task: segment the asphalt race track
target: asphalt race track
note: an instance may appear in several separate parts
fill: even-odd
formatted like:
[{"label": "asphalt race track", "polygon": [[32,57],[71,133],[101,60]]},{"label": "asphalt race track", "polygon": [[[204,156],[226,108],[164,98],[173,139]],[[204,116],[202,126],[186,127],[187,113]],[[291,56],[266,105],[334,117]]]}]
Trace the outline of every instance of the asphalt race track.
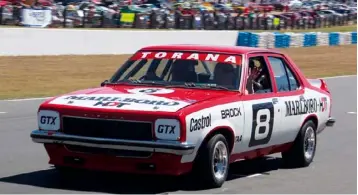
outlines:
[{"label": "asphalt race track", "polygon": [[121,193],[230,193],[341,193],[357,194],[357,150],[357,109],[357,87],[356,76],[352,77],[346,77],[327,79],[328,84],[334,98],[333,114],[337,121],[335,127],[326,129],[318,138],[318,146],[315,160],[310,167],[301,169],[284,169],[279,156],[252,161],[242,161],[231,166],[230,177],[221,189],[198,189],[196,183],[188,183],[182,178],[126,175],[120,174],[87,172],[67,180],[61,180],[57,172],[47,164],[48,158],[42,145],[33,143],[29,136],[31,131],[36,128],[36,111],[42,100],[12,101],[0,101],[0,193],[7,193]]}]

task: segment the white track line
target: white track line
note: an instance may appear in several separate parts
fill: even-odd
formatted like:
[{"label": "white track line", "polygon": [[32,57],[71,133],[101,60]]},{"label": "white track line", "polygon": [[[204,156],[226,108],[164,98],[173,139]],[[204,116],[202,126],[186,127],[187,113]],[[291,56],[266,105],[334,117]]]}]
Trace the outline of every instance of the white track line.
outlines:
[{"label": "white track line", "polygon": [[320,79],[330,79],[345,78],[351,77],[355,77],[358,75],[341,75],[343,76],[338,76],[328,77],[324,77]]},{"label": "white track line", "polygon": [[251,178],[259,176],[262,176],[262,174],[256,173],[258,174],[254,174],[246,176],[247,178]]},{"label": "white track line", "polygon": [[356,114],[356,112],[346,112],[349,114]]},{"label": "white track line", "polygon": [[0,112],[0,114],[6,114],[8,112]]},{"label": "white track line", "polygon": [[259,176],[262,176],[263,174],[258,173],[256,174],[248,175],[236,174],[232,174],[232,176],[244,178],[251,178]]},{"label": "white track line", "polygon": [[3,100],[6,101],[27,101],[38,100],[42,100],[52,98],[50,97],[41,97],[39,98],[31,98],[21,99],[17,99]]},{"label": "white track line", "polygon": [[[43,100],[51,98],[52,97],[41,97],[39,98],[31,98],[21,99],[17,99],[3,100],[6,101],[28,101],[39,100]],[[355,77],[358,75],[342,75],[342,76],[326,77],[320,78],[323,79],[335,79],[342,78]]]}]

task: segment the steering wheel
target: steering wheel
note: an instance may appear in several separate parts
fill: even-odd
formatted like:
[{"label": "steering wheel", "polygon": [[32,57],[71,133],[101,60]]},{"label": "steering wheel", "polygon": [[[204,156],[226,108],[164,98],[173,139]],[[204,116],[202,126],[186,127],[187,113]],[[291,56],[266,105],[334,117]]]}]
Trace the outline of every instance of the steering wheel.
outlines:
[{"label": "steering wheel", "polygon": [[264,88],[262,84],[261,83],[266,77],[263,73],[257,80],[257,81],[254,80],[252,81],[254,85],[259,89],[257,90],[263,90]]},{"label": "steering wheel", "polygon": [[254,84],[258,91],[259,90],[263,90],[263,87],[261,83],[254,81],[251,82]]}]

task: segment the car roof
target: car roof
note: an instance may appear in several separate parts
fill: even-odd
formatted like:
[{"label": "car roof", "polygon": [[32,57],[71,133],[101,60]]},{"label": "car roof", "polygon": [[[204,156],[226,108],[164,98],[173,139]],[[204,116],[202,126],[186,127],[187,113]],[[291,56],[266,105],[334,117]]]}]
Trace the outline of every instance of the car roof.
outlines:
[{"label": "car roof", "polygon": [[203,52],[224,53],[241,54],[256,53],[260,52],[265,53],[274,53],[283,54],[279,51],[274,49],[257,48],[253,47],[235,46],[223,46],[211,45],[191,44],[174,44],[170,45],[157,45],[144,47],[139,50],[155,50],[176,51],[184,51],[199,52]]}]

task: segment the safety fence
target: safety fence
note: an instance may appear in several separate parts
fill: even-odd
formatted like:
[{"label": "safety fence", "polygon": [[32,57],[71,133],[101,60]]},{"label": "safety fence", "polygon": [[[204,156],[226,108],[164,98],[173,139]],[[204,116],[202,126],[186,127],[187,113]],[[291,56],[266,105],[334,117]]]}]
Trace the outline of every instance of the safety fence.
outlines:
[{"label": "safety fence", "polygon": [[328,33],[322,32],[296,33],[290,33],[268,32],[259,33],[243,32],[239,32],[239,33],[236,45],[239,46],[257,47],[264,48],[279,48],[302,47],[325,46],[348,45],[353,44],[357,44],[357,32],[332,32]]},{"label": "safety fence", "polygon": [[245,16],[241,14],[228,14],[222,13],[210,14],[199,14],[185,15],[178,13],[169,13],[161,11],[154,11],[146,13],[121,13],[104,11],[76,10],[70,10],[66,9],[62,10],[38,9],[21,8],[17,7],[7,7],[5,6],[0,8],[0,24],[4,25],[9,24],[15,25],[30,26],[73,28],[128,28],[151,29],[167,29],[224,30],[269,30],[292,29],[309,29],[348,25],[357,23],[357,14],[332,15],[328,17],[322,17],[318,16],[310,17],[302,17],[297,19],[286,17],[279,15],[264,16],[258,15],[254,17]]}]

